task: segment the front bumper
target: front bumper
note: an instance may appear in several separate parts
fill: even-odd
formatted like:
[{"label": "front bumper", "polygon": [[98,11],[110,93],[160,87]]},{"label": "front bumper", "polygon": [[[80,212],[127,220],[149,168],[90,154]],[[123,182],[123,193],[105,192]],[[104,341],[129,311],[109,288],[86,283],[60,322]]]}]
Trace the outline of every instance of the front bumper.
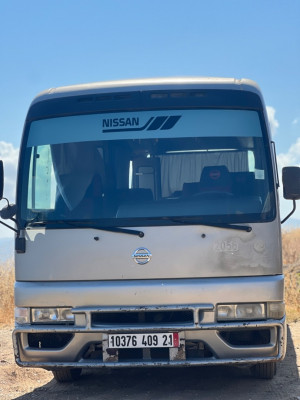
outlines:
[{"label": "front bumper", "polygon": [[[286,346],[286,327],[285,318],[280,320],[248,321],[221,323],[211,322],[214,306],[206,303],[193,305],[156,307],[123,307],[81,308],[73,309],[75,316],[75,324],[69,326],[63,325],[47,326],[37,325],[17,326],[13,333],[13,341],[16,361],[18,365],[29,367],[41,367],[49,369],[64,367],[98,368],[103,367],[164,366],[239,364],[252,364],[271,361],[278,361],[284,358]],[[179,332],[180,342],[180,348],[147,349],[108,349],[108,334],[145,333],[155,332]],[[143,313],[188,311],[193,316],[191,321],[173,321],[169,323],[150,323],[144,320],[137,323],[130,324],[127,320],[121,323],[98,320],[92,317],[98,313],[136,313]]]}]

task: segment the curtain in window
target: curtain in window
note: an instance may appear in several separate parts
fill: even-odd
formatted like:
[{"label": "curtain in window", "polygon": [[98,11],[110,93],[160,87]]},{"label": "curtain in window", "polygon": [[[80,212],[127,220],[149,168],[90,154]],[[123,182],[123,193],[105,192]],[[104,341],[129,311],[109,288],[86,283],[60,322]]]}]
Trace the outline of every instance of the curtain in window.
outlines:
[{"label": "curtain in window", "polygon": [[191,153],[179,154],[170,154],[161,156],[161,174],[162,196],[167,197],[176,191],[181,191],[184,183],[200,182],[200,180],[202,169],[206,166],[212,166],[223,165],[227,166],[229,172],[237,172],[248,171],[248,156],[246,151],[224,152]]}]

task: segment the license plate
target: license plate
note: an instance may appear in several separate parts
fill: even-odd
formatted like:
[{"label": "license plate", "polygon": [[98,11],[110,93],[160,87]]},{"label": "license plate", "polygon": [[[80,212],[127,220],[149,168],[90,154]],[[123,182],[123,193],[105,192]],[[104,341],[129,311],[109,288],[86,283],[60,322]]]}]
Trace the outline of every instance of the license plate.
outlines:
[{"label": "license plate", "polygon": [[176,333],[157,333],[135,334],[110,334],[108,338],[108,348],[150,348],[175,347],[179,347],[179,335],[176,331]]}]

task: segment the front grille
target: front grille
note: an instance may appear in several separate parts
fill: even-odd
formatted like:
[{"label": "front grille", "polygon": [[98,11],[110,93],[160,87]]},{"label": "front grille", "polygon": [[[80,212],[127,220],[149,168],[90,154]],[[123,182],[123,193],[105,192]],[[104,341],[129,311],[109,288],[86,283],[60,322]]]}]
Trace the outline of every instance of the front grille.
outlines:
[{"label": "front grille", "polygon": [[[143,361],[163,361],[168,362],[170,359],[169,348],[145,348],[147,349],[139,348],[134,349],[130,348],[128,349],[107,349],[107,353],[111,356],[116,356],[116,361],[122,362]],[[188,360],[205,359],[209,359],[215,357],[207,344],[202,341],[197,341],[187,340],[184,345],[185,349],[185,355],[184,359]],[[94,343],[89,346],[83,356],[83,360],[94,360],[103,361],[102,352],[103,352],[102,343],[98,342],[99,343]]]},{"label": "front grille", "polygon": [[166,324],[170,325],[175,324],[194,324],[193,311],[191,310],[173,310],[171,311],[140,311],[106,312],[93,312],[91,320],[92,320],[92,326],[107,325],[114,325],[118,326],[127,325],[156,325]]}]

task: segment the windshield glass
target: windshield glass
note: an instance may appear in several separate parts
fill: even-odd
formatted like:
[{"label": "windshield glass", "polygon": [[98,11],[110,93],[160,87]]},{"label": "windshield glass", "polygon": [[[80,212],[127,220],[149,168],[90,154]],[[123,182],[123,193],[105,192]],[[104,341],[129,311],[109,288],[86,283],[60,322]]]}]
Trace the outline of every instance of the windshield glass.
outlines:
[{"label": "windshield glass", "polygon": [[96,221],[103,226],[137,226],[166,223],[179,218],[194,217],[206,223],[256,222],[273,218],[274,199],[260,120],[258,112],[253,110],[201,109],[178,110],[170,110],[102,113],[42,119],[31,123],[27,142],[25,169],[22,192],[21,217],[23,221],[71,220]]}]

